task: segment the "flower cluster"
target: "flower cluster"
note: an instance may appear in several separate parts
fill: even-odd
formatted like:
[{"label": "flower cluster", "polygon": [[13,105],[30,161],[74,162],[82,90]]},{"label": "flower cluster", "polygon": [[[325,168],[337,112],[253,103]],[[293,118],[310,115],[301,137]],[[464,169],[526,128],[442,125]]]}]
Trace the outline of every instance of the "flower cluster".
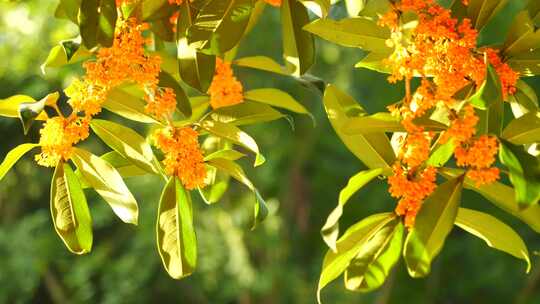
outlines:
[{"label": "flower cluster", "polygon": [[231,64],[218,57],[216,59],[216,71],[209,89],[208,93],[210,96],[210,104],[215,109],[242,103],[244,100],[242,83],[235,78],[231,65]]},{"label": "flower cluster", "polygon": [[191,190],[199,187],[203,187],[206,176],[206,170],[203,157],[198,140],[198,132],[188,127],[181,128],[169,127],[158,131],[155,135],[156,144],[165,154],[165,158],[164,162],[167,173],[178,177],[186,188],[186,189]]},{"label": "flower cluster", "polygon": [[282,0],[265,0],[265,2],[275,7],[280,7],[282,3]]},{"label": "flower cluster", "polygon": [[[388,179],[391,195],[399,199],[396,213],[405,217],[405,224],[409,227],[413,227],[415,217],[424,199],[432,193],[436,187],[436,169],[426,165],[435,136],[434,132],[428,132],[414,121],[436,107],[447,112],[449,124],[448,129],[440,134],[438,143],[443,144],[451,139],[455,149],[455,156],[457,165],[468,169],[467,176],[480,185],[496,181],[499,177],[499,170],[493,166],[498,149],[498,143],[496,137],[485,135],[476,138],[476,127],[479,120],[472,105],[454,98],[462,89],[471,84],[478,89],[486,79],[487,64],[491,64],[501,80],[503,98],[514,93],[519,75],[503,62],[497,51],[488,48],[482,49],[477,48],[478,33],[472,26],[470,20],[464,18],[461,22],[451,16],[451,11],[437,4],[435,0],[403,0],[393,5],[392,10],[379,18],[379,25],[390,28],[392,37],[386,43],[394,52],[384,61],[391,69],[391,74],[388,79],[391,83],[404,80],[406,87],[406,98],[397,106],[388,107],[391,113],[400,117],[407,135],[401,144],[397,162],[393,167],[393,175]],[[410,30],[401,23],[400,16],[410,11],[419,17],[415,28]],[[411,93],[411,78],[421,77],[421,85]]]}]

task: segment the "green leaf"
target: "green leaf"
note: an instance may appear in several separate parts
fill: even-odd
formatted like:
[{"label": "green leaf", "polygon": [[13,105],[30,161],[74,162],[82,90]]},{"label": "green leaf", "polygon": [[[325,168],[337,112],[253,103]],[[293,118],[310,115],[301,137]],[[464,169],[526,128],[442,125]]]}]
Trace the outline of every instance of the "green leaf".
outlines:
[{"label": "green leaf", "polygon": [[261,89],[257,89],[248,91],[244,93],[244,98],[246,99],[255,101],[267,104],[273,106],[289,110],[296,113],[305,114],[310,114],[308,110],[291,96],[289,94],[277,89],[269,88],[265,88]]},{"label": "green leaf", "polygon": [[393,213],[381,213],[367,217],[349,228],[336,244],[337,252],[330,250],[325,255],[319,280],[317,292],[317,298],[319,303],[321,303],[321,290],[331,282],[341,275],[349,266],[351,262],[358,254],[367,241],[369,241],[373,236],[390,223],[398,220]]},{"label": "green leaf", "polygon": [[206,187],[198,189],[201,196],[206,204],[213,204],[218,202],[223,196],[227,190],[229,185],[230,176],[222,171],[219,171],[215,168],[211,166],[207,166],[207,176],[205,180]]},{"label": "green leaf", "polygon": [[178,82],[173,76],[166,72],[162,71],[159,75],[159,86],[168,88],[172,88],[176,96],[177,106],[178,109],[184,116],[189,118],[192,114],[191,103],[190,105],[189,99],[185,92]]},{"label": "green leaf", "polygon": [[206,119],[199,124],[203,129],[216,136],[229,140],[234,143],[240,145],[253,152],[256,156],[254,166],[258,166],[263,164],[265,161],[264,155],[260,154],[258,146],[254,139],[246,133],[241,130],[232,124],[224,123],[212,120]]},{"label": "green leaf", "polygon": [[116,88],[109,91],[106,99],[103,104],[104,108],[118,115],[131,120],[144,123],[158,123],[152,116],[146,113],[145,108],[145,103],[142,98],[143,92],[137,88],[130,86],[122,88]]},{"label": "green leaf", "polygon": [[177,6],[169,4],[168,0],[139,0],[139,8],[142,16],[142,20],[147,21],[157,20],[158,19],[165,18],[171,15],[171,12],[175,10]]},{"label": "green leaf", "polygon": [[57,166],[52,179],[50,209],[55,230],[65,244],[69,251],[75,254],[84,254],[91,251],[93,241],[92,224],[92,220],[84,193],[78,178],[73,171],[70,165],[62,162],[60,162]]},{"label": "green leaf", "polygon": [[26,135],[35,121],[39,118],[43,118],[47,116],[46,111],[45,113],[44,109],[46,105],[56,104],[59,97],[60,96],[58,92],[49,94],[39,101],[35,102],[24,102],[19,104],[18,109],[18,116],[23,126],[24,134]]},{"label": "green leaf", "polygon": [[81,5],[78,14],[78,21],[80,34],[82,38],[82,42],[86,48],[90,50],[95,47],[98,43],[97,38],[97,34],[99,23],[100,16],[99,15],[99,6],[100,0],[84,0],[86,1],[81,1]]},{"label": "green leaf", "polygon": [[467,9],[467,13],[475,29],[479,30],[483,28],[506,4],[509,0],[470,0]]},{"label": "green leaf", "polygon": [[350,178],[346,187],[342,189],[339,195],[338,204],[329,215],[324,225],[321,230],[321,234],[326,244],[335,252],[337,252],[336,243],[339,233],[339,220],[343,213],[343,208],[350,198],[354,194],[376,177],[382,174],[383,170],[381,169],[373,169],[360,172],[351,178]]},{"label": "green leaf", "polygon": [[221,158],[233,161],[235,161],[244,157],[246,155],[242,153],[235,150],[229,149],[222,149],[209,154],[204,157],[204,161],[208,161],[217,158]]},{"label": "green leaf", "polygon": [[325,18],[327,17],[330,10],[331,5],[331,1],[329,0],[300,0],[298,1],[302,4],[316,15],[321,18]]},{"label": "green leaf", "polygon": [[[371,115],[350,118],[347,122],[345,122],[342,128],[342,132],[349,135],[366,134],[377,132],[405,132],[405,128],[401,123],[400,118],[392,115],[386,112],[382,112]],[[447,129],[447,126],[439,122],[426,118],[420,117],[415,120],[416,124],[423,127],[427,131],[443,131]]]},{"label": "green leaf", "polygon": [[455,146],[452,139],[443,144],[437,144],[432,150],[432,152],[426,164],[427,166],[440,167],[444,166],[452,157],[455,149]]},{"label": "green leaf", "polygon": [[137,224],[138,218],[138,206],[135,199],[125,184],[121,176],[114,167],[102,159],[84,150],[75,147],[71,159],[79,169],[86,183],[96,190],[111,207],[116,215],[125,223]]},{"label": "green leaf", "polygon": [[176,44],[177,42],[177,54],[180,77],[187,84],[201,92],[206,92],[211,84],[214,75],[215,65],[215,56],[207,55],[197,51],[194,47],[190,46],[188,42],[188,37],[186,36],[187,30],[192,24],[192,10],[188,1],[184,1],[180,6],[180,14],[178,18]]},{"label": "green leaf", "polygon": [[517,72],[522,76],[532,76],[540,74],[540,49],[533,50],[535,51],[521,53],[513,56],[508,59],[507,62],[513,70]]},{"label": "green leaf", "polygon": [[226,173],[247,187],[253,192],[255,196],[254,215],[254,222],[252,228],[253,229],[266,218],[268,214],[268,210],[266,204],[264,200],[261,196],[258,191],[252,183],[248,178],[240,166],[233,161],[227,159],[221,158],[215,158],[208,161],[208,165],[216,168]]},{"label": "green leaf", "polygon": [[111,151],[100,156],[100,158],[107,162],[115,168],[120,174],[124,178],[129,177],[142,176],[148,174],[148,171],[144,170],[137,166],[132,162],[125,158],[119,153],[115,151]]},{"label": "green leaf", "polygon": [[130,128],[124,126],[107,120],[93,119],[90,124],[93,131],[111,148],[117,152],[123,157],[142,169],[150,173],[160,173],[154,162],[155,157],[151,148],[144,138]]},{"label": "green leaf", "polygon": [[463,183],[463,176],[442,183],[424,202],[416,218],[416,223],[407,236],[404,247],[404,256],[409,274],[415,278],[426,276],[430,271],[432,261],[438,254],[442,248],[446,238],[451,231],[457,215],[460,201]]},{"label": "green leaf", "polygon": [[382,73],[387,74],[391,74],[391,67],[384,63],[384,60],[390,56],[390,53],[381,53],[371,52],[365,56],[362,60],[355,64],[355,68],[364,68]]},{"label": "green leaf", "polygon": [[2,180],[7,173],[22,156],[34,148],[38,147],[40,145],[36,144],[32,144],[26,143],[28,144],[22,144],[13,149],[9,152],[8,153],[5,158],[0,165],[0,181]]},{"label": "green leaf", "polygon": [[77,23],[77,16],[81,2],[81,0],[60,0],[57,8],[57,12],[62,11],[68,19],[75,23]]},{"label": "green leaf", "polygon": [[[537,232],[540,232],[540,204],[533,205],[526,209],[520,209],[516,201],[514,189],[508,186],[498,182],[496,182],[478,187],[475,182],[466,177],[464,185],[466,189],[472,190],[480,194],[491,202],[496,206],[519,219],[528,225]],[[448,179],[457,177],[463,174],[464,170],[445,168],[439,169],[439,173]]]},{"label": "green leaf", "polygon": [[200,11],[188,31],[188,39],[190,44],[208,54],[218,55],[230,50],[235,47],[243,36],[250,18],[253,7],[252,0],[210,0]]},{"label": "green leaf", "polygon": [[524,208],[529,206],[538,204],[540,197],[540,158],[531,155],[521,146],[514,145],[502,139],[499,154],[500,160],[509,170],[509,174],[510,180],[515,187],[516,200],[520,207]]},{"label": "green leaf", "polygon": [[360,251],[350,264],[345,273],[345,285],[348,290],[364,292],[368,292],[380,287],[384,283],[390,272],[399,259],[403,245],[404,225],[399,221],[395,221],[380,230],[369,240],[362,247]]},{"label": "green leaf", "polygon": [[527,247],[519,235],[511,228],[491,215],[481,212],[460,207],[455,224],[459,227],[485,241],[489,247],[505,252],[517,258],[525,261],[527,265],[526,272],[530,272],[531,264]]},{"label": "green leaf", "polygon": [[214,110],[210,113],[210,117],[214,120],[224,123],[229,123],[238,126],[273,121],[286,117],[285,115],[268,105],[258,103],[249,101],[245,101],[241,103],[233,106],[219,108]]},{"label": "green leaf", "polygon": [[487,64],[487,68],[486,73],[487,76],[483,83],[477,90],[469,99],[469,102],[477,108],[484,110],[488,109],[492,104],[498,102],[500,99],[502,103],[502,89],[498,75],[496,71],[491,64]]},{"label": "green leaf", "polygon": [[118,17],[116,5],[116,0],[100,0],[99,15],[97,35],[97,41],[101,46],[106,47],[111,47],[113,44],[117,18]]},{"label": "green leaf", "polygon": [[271,58],[264,56],[253,56],[251,57],[246,57],[238,59],[232,62],[234,64],[238,66],[256,69],[260,70],[274,73],[282,75],[290,75],[286,68],[282,66]]},{"label": "green leaf", "polygon": [[92,55],[93,54],[81,45],[81,39],[82,38],[78,37],[74,39],[60,41],[59,45],[54,46],[50,51],[46,60],[41,66],[41,70],[43,74],[46,74],[47,68],[57,68],[69,64],[77,62]]},{"label": "green leaf", "polygon": [[366,115],[365,110],[353,99],[332,85],[328,85],[325,91],[323,101],[327,115],[334,129],[347,148],[369,168],[372,169],[383,168],[388,172],[395,159],[395,156],[387,136],[383,133],[360,134],[352,135],[345,134],[342,130],[345,123],[352,117]]},{"label": "green leaf", "polygon": [[521,145],[532,144],[540,142],[540,112],[529,112],[519,118],[512,120],[503,131],[502,136],[504,139],[510,142],[515,145]]},{"label": "green leaf", "polygon": [[505,56],[509,57],[523,53],[527,53],[539,48],[540,40],[540,30],[537,29],[527,10],[522,10],[515,18],[511,26],[506,40],[502,48],[502,51]]},{"label": "green leaf", "polygon": [[367,51],[379,53],[391,53],[390,49],[386,44],[386,40],[390,39],[390,30],[384,27],[380,27],[375,21],[360,17],[346,18],[338,21],[329,19],[318,19],[304,27],[305,30],[314,34],[324,39],[337,44],[348,47],[356,47]]},{"label": "green leaf", "polygon": [[0,100],[0,116],[8,117],[13,118],[19,118],[19,108],[20,104],[27,104],[36,102],[32,97],[24,95],[15,95],[8,98]]},{"label": "green leaf", "polygon": [[513,113],[516,118],[520,117],[529,112],[534,112],[539,111],[538,98],[533,88],[530,87],[527,83],[522,80],[518,80],[516,84],[517,91],[512,95],[509,96],[509,100]]},{"label": "green leaf", "polygon": [[177,279],[183,278],[192,274],[195,269],[197,262],[197,243],[193,221],[193,211],[191,198],[189,192],[186,191],[176,177],[172,177],[166,185],[162,193],[159,205],[156,229],[157,247],[164,267],[172,278]]},{"label": "green leaf", "polygon": [[304,26],[309,23],[309,18],[307,10],[301,3],[295,0],[283,0],[281,7],[281,16],[283,47],[283,56],[285,60],[288,71],[295,76],[303,75],[313,65],[315,58],[315,49],[313,36],[309,33],[303,30]]}]

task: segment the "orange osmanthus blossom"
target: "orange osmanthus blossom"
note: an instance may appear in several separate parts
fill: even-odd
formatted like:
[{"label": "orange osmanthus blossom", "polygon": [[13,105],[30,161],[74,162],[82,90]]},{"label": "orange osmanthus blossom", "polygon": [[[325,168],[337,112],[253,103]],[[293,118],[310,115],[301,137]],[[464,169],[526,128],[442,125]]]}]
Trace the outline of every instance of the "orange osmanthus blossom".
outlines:
[{"label": "orange osmanthus blossom", "polygon": [[242,103],[244,100],[242,83],[235,77],[230,63],[225,61],[218,57],[216,59],[216,71],[209,89],[208,88],[208,93],[210,96],[210,105],[215,109]]},{"label": "orange osmanthus blossom", "polygon": [[[451,16],[451,11],[439,5],[433,0],[403,0],[394,4],[391,10],[379,19],[379,26],[389,27],[392,35],[386,44],[393,49],[392,54],[385,60],[385,64],[391,68],[391,74],[388,79],[390,83],[405,80],[406,96],[400,104],[389,107],[391,113],[400,117],[403,126],[407,134],[401,144],[397,160],[393,167],[393,175],[388,179],[390,195],[399,199],[396,214],[404,216],[406,227],[413,227],[416,215],[422,204],[423,200],[435,190],[437,169],[426,165],[435,136],[434,132],[426,132],[423,127],[415,124],[415,119],[423,116],[434,107],[442,107],[447,111],[450,124],[447,130],[440,134],[439,143],[443,144],[451,139],[455,149],[455,157],[458,165],[467,169],[467,176],[478,185],[494,182],[499,178],[499,169],[492,167],[499,147],[496,137],[485,135],[476,138],[476,129],[479,119],[473,106],[453,98],[459,91],[469,84],[480,87],[486,79],[487,63],[492,64],[500,79],[504,98],[516,91],[515,85],[519,77],[501,58],[496,50],[488,48],[481,49],[477,47],[478,32],[474,29],[469,19],[464,19],[460,22]],[[418,17],[418,23],[411,33],[406,32],[399,19],[402,13],[414,12]],[[421,77],[421,85],[411,93],[411,81],[412,77]],[[469,1],[462,1],[466,6]]]},{"label": "orange osmanthus blossom", "polygon": [[188,127],[178,128],[170,126],[155,133],[156,146],[165,153],[165,158],[164,163],[167,174],[177,176],[185,187],[190,190],[200,187],[204,187],[204,183],[206,176],[206,170],[203,155],[198,140],[198,132]]},{"label": "orange osmanthus blossom", "polygon": [[267,3],[275,7],[280,7],[282,4],[282,0],[263,0]]}]

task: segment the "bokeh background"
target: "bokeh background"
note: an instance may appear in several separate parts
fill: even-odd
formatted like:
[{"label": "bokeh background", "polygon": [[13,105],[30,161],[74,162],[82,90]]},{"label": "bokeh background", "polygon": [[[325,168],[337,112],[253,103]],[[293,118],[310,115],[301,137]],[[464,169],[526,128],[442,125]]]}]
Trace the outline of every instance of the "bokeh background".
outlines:
[{"label": "bokeh background", "polygon": [[[319,232],[329,212],[334,208],[340,190],[351,176],[365,167],[339,141],[325,116],[320,94],[290,78],[246,69],[236,69],[237,75],[246,88],[277,87],[289,92],[314,113],[316,125],[307,117],[294,116],[294,129],[284,120],[245,128],[258,142],[268,162],[256,170],[252,170],[248,159],[243,165],[270,204],[271,217],[255,231],[249,231],[252,196],[242,186],[233,183],[221,203],[211,206],[195,199],[195,219],[199,245],[199,264],[195,275],[181,281],[171,280],[162,268],[154,240],[154,227],[159,196],[163,182],[159,178],[147,177],[127,181],[142,208],[138,228],[122,224],[97,194],[86,191],[94,223],[94,248],[91,254],[80,256],[70,255],[54,231],[49,212],[49,189],[52,170],[36,166],[31,156],[25,156],[0,184],[0,303],[260,303],[315,303],[315,292],[322,259],[326,249]],[[462,203],[468,207],[491,212],[516,229],[529,245],[534,265],[531,274],[525,274],[525,265],[513,257],[489,249],[484,242],[456,228],[449,238],[443,251],[434,263],[432,274],[424,279],[410,279],[402,262],[381,289],[368,295],[346,292],[340,279],[323,291],[324,303],[540,303],[540,267],[538,253],[540,238],[524,224],[504,214],[477,194],[467,192]],[[76,28],[68,22],[51,18],[57,1],[35,1],[0,2],[0,99],[19,93],[41,98],[49,92],[62,90],[71,78],[81,73],[80,66],[75,65],[42,73],[39,67],[57,41],[76,36]],[[355,97],[370,112],[380,111],[402,97],[402,87],[388,85],[385,76],[371,71],[354,69],[353,65],[364,55],[361,51],[339,47],[317,39],[318,60],[311,73],[339,87]],[[280,60],[281,35],[279,10],[268,7],[258,25],[242,45],[239,56],[266,55]],[[357,193],[346,207],[341,226],[342,230],[369,214],[391,210],[395,203],[389,196],[384,182],[378,180]],[[38,127],[25,137],[18,120],[0,118],[0,158],[19,143],[38,141]],[[512,0],[504,12],[494,20],[482,34],[481,42],[488,45],[502,40],[513,14],[523,6],[523,0]],[[83,144],[95,154],[106,152],[104,145],[94,137]],[[339,18],[346,14],[343,4],[337,3],[332,11],[332,17]],[[531,78],[526,80],[540,92],[540,80]],[[103,113],[114,120],[129,123],[109,113]],[[142,125],[134,126],[142,133],[148,132]]]}]

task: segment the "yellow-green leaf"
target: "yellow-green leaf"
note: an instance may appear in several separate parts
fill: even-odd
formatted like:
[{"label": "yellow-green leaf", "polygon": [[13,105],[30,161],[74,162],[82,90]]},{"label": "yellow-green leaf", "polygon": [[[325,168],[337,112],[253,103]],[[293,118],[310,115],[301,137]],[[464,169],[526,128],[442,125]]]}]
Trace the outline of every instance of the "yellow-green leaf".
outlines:
[{"label": "yellow-green leaf", "polygon": [[143,92],[134,87],[129,86],[124,88],[117,88],[113,89],[108,92],[107,98],[103,104],[103,107],[108,110],[125,118],[135,121],[145,123],[157,123],[156,119],[145,112],[145,103],[142,99]]},{"label": "yellow-green leaf", "polygon": [[245,92],[244,98],[250,100],[267,104],[273,106],[286,109],[298,113],[305,114],[309,114],[309,112],[306,108],[287,93],[277,89],[269,88],[265,88],[261,89],[256,89]]},{"label": "yellow-green leaf", "polygon": [[55,230],[66,246],[72,253],[79,254],[84,254],[91,251],[93,239],[92,226],[92,221],[85,196],[78,178],[68,163],[60,162],[57,166],[52,179],[50,209]]},{"label": "yellow-green leaf", "polygon": [[530,112],[525,114],[517,119],[512,120],[507,126],[502,133],[502,137],[507,140],[513,144],[518,145],[532,144],[540,142],[540,112]]},{"label": "yellow-green leaf", "polygon": [[96,190],[99,195],[110,205],[114,212],[123,222],[137,225],[139,212],[137,202],[127,187],[118,171],[111,165],[104,160],[94,155],[87,151],[78,148],[74,148],[71,160],[75,163],[86,183]]},{"label": "yellow-green leaf", "polygon": [[180,279],[192,274],[197,264],[197,244],[193,221],[193,214],[191,198],[189,193],[183,187],[180,182],[176,177],[172,177],[166,185],[162,193],[159,205],[156,229],[157,247],[164,266],[170,276],[175,279]]},{"label": "yellow-green leaf", "polygon": [[210,118],[219,122],[232,124],[236,126],[253,124],[277,120],[281,118],[287,118],[285,115],[268,105],[249,101],[245,101],[239,104],[231,106],[219,108],[214,110],[210,113]]},{"label": "yellow-green leaf", "polygon": [[517,258],[525,261],[527,265],[526,272],[530,271],[531,265],[528,250],[524,242],[518,234],[511,228],[496,218],[486,213],[460,207],[455,224],[459,227],[485,241],[489,247],[505,252]]},{"label": "yellow-green leaf", "polygon": [[37,144],[32,144],[26,143],[28,144],[22,144],[13,149],[9,152],[8,153],[3,161],[0,165],[0,181],[2,180],[7,173],[20,158],[25,154],[34,148],[40,146]]},{"label": "yellow-green leaf", "polygon": [[285,60],[288,71],[295,76],[303,75],[313,65],[315,58],[315,49],[313,36],[309,33],[303,30],[304,26],[309,23],[309,18],[307,10],[298,0],[283,0],[281,7],[281,17],[283,44],[283,56]]},{"label": "yellow-green leaf", "polygon": [[264,56],[253,56],[251,57],[245,57],[236,60],[232,63],[238,66],[251,68],[265,71],[283,75],[290,75],[286,68],[282,66],[271,58]]}]

